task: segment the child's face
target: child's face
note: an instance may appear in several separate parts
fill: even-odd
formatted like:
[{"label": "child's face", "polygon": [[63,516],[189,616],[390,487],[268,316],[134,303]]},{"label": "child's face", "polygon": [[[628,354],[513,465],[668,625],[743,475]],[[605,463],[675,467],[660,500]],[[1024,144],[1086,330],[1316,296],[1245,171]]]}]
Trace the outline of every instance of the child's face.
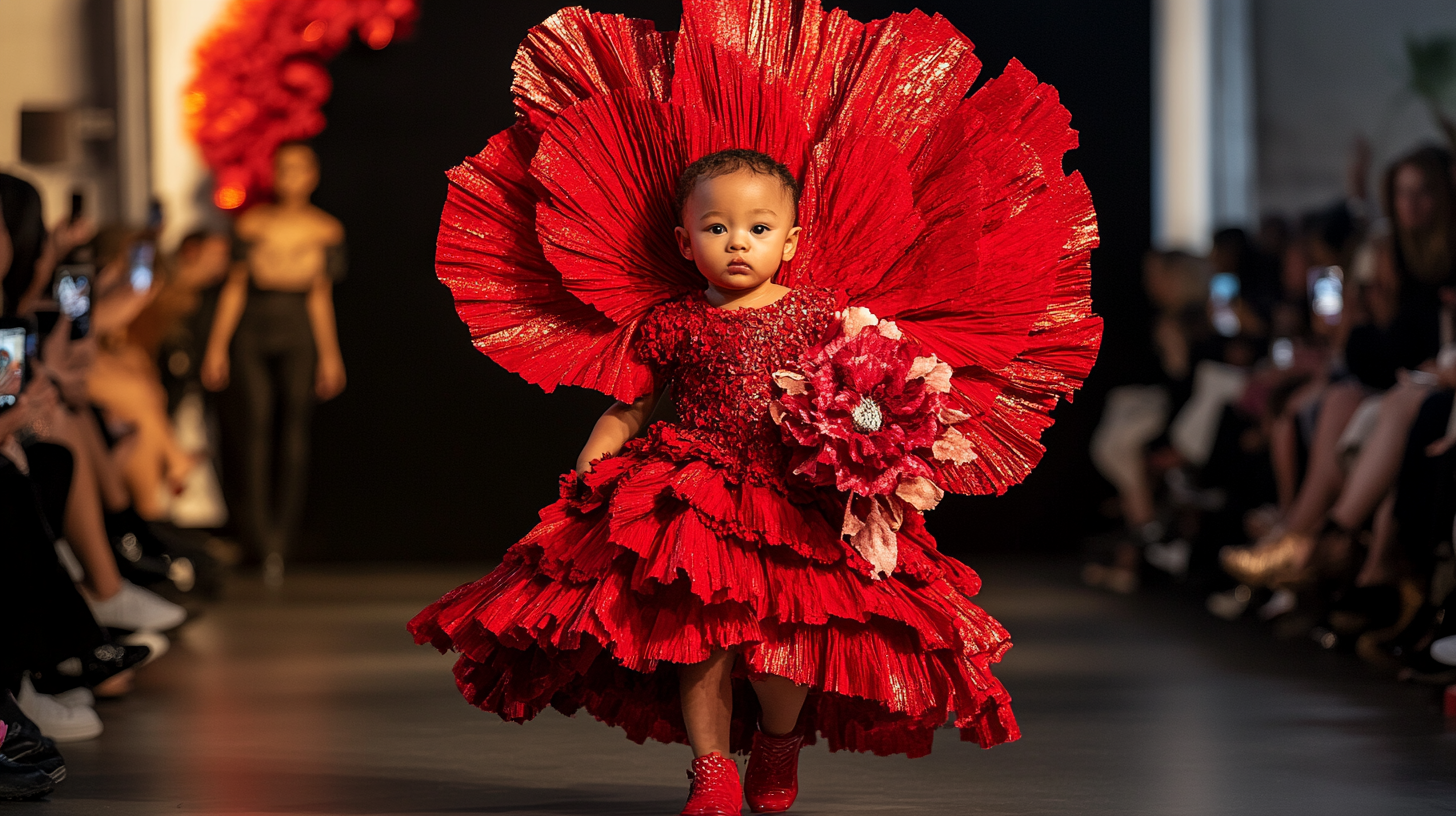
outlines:
[{"label": "child's face", "polygon": [[771,280],[783,262],[792,258],[796,251],[800,228],[794,225],[795,214],[792,195],[778,178],[745,170],[699,181],[683,208],[683,225],[675,229],[679,248],[684,257],[692,261],[711,286],[725,290],[753,289]]}]

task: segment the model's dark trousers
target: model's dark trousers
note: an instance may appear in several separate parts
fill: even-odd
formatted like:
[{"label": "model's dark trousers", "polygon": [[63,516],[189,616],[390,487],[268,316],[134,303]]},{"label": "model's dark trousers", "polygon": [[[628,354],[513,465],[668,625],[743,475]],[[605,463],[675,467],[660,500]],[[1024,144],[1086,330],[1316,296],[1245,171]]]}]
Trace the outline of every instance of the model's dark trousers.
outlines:
[{"label": "model's dark trousers", "polygon": [[314,386],[317,354],[306,308],[306,294],[253,289],[249,291],[247,305],[233,340],[231,352],[231,429],[238,437],[235,449],[239,466],[237,526],[245,541],[261,556],[286,555],[297,535],[306,493],[310,442],[309,429],[315,401]]}]

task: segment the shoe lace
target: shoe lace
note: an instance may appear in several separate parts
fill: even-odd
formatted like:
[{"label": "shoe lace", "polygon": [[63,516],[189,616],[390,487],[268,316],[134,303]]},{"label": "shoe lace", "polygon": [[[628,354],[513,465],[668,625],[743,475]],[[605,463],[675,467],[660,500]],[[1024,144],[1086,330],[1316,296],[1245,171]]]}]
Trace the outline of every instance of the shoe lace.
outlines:
[{"label": "shoe lace", "polygon": [[756,782],[760,782],[763,788],[786,789],[794,784],[797,757],[802,741],[798,735],[774,737],[761,733],[755,743],[753,753]]}]

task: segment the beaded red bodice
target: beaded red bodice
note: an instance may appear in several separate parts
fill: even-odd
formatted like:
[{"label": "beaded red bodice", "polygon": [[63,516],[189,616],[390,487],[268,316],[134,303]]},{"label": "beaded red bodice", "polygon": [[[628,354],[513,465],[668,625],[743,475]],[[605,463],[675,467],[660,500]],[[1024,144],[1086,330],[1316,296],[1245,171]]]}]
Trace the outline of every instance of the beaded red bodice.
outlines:
[{"label": "beaded red bodice", "polygon": [[841,305],[830,290],[801,286],[766,307],[725,310],[711,306],[699,292],[658,305],[642,324],[641,353],[658,374],[659,385],[669,385],[679,421],[675,427],[654,426],[648,444],[691,445],[695,457],[710,461],[734,475],[760,483],[783,484],[789,453],[767,412],[773,389],[772,372],[793,361],[800,353],[822,337]]}]

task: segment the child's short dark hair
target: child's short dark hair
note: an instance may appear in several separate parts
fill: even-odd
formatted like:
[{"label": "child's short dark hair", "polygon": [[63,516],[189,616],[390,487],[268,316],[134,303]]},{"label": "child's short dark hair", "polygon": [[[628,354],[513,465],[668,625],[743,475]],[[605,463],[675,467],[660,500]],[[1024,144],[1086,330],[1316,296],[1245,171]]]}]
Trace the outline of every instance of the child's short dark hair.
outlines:
[{"label": "child's short dark hair", "polygon": [[706,178],[713,178],[745,170],[776,178],[789,190],[796,213],[800,195],[800,185],[787,167],[766,154],[746,149],[733,148],[718,151],[704,156],[691,163],[681,174],[677,184],[674,210],[680,218],[687,199],[692,193],[699,181]]}]

